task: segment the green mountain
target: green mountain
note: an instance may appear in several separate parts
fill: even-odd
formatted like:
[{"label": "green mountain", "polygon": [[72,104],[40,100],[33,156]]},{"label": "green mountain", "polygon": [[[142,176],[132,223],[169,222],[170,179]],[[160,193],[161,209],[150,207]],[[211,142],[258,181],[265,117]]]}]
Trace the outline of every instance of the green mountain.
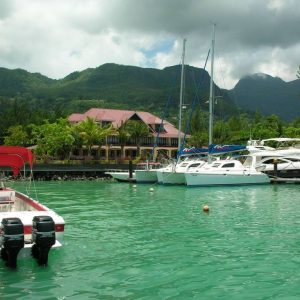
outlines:
[{"label": "green mountain", "polygon": [[[165,68],[163,70],[113,64],[105,64],[95,68],[89,68],[80,72],[74,72],[62,79],[58,80],[51,79],[38,73],[31,73],[21,69],[11,70],[4,68],[0,68],[0,104],[3,115],[6,110],[16,111],[20,107],[27,110],[29,115],[31,111],[41,110],[41,116],[45,111],[49,116],[66,115],[75,112],[83,112],[92,107],[117,108],[121,109],[146,110],[158,115],[162,114],[168,98],[172,97],[170,113],[171,116],[176,116],[178,111],[181,66],[177,65]],[[222,90],[216,86],[216,95],[220,98],[214,112],[215,116],[225,118],[238,112],[238,107],[249,112],[259,110],[264,114],[276,114],[286,121],[299,117],[300,107],[300,80],[289,82],[263,74],[256,74],[242,78],[232,90]],[[188,110],[192,105],[193,99],[197,98],[202,110],[208,111],[209,86],[210,76],[205,70],[186,65],[185,72],[185,95],[184,102]]]},{"label": "green mountain", "polygon": [[275,114],[285,120],[292,120],[300,116],[300,80],[295,80],[290,82],[286,82],[279,78],[264,74],[255,74],[253,75],[247,76],[241,79],[229,93],[231,97],[239,107],[246,110],[253,111],[259,110],[264,115]]},{"label": "green mountain", "polygon": [[36,89],[49,87],[55,83],[55,80],[49,78],[38,73],[31,73],[21,69],[10,70],[5,68],[0,68],[0,96],[7,97],[14,97],[17,95],[29,93],[30,94]]},{"label": "green mountain", "polygon": [[[91,107],[99,107],[141,110],[146,110],[161,115],[168,98],[172,98],[171,110],[170,114],[174,115],[177,111],[180,86],[180,78],[181,66],[176,66],[168,67],[162,70],[119,65],[115,64],[105,64],[96,68],[90,68],[80,72],[76,72],[72,73],[60,80],[53,80],[39,74],[34,74],[21,70],[11,70],[0,68],[0,97],[11,98],[18,97],[27,103],[34,106],[38,105],[39,108],[48,110],[55,109],[63,110],[65,114],[76,112],[83,112]],[[209,84],[210,78],[207,72],[202,69],[196,68],[188,65],[185,70],[186,83],[185,86],[185,97],[184,102],[188,108],[191,107],[194,97],[199,98],[202,109],[208,110],[207,102],[209,91]],[[229,115],[236,111],[235,105],[228,96],[226,91],[223,91],[216,87],[216,94],[219,95],[224,99],[222,108],[225,114]]]}]

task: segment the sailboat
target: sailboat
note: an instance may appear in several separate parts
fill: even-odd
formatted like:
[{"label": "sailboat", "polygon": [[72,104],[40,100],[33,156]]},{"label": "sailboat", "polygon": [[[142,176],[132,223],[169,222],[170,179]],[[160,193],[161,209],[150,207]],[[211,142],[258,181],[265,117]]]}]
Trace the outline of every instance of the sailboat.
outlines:
[{"label": "sailboat", "polygon": [[202,159],[203,155],[200,155],[193,152],[185,154],[181,156],[182,136],[182,115],[183,97],[184,75],[185,46],[186,41],[184,38],[183,43],[182,59],[181,72],[180,97],[179,106],[179,118],[178,116],[179,122],[178,127],[179,131],[178,136],[178,157],[177,161],[170,164],[167,167],[159,169],[156,173],[157,173],[158,183],[167,184],[167,185],[172,184],[185,184],[185,178],[184,173],[191,168],[195,168],[205,163]]},{"label": "sailboat", "polygon": [[[184,173],[186,184],[189,186],[206,186],[229,185],[263,184],[270,182],[270,178],[265,174],[255,169],[255,159],[251,156],[244,158],[243,164],[240,160],[234,159],[218,160],[213,162],[209,161],[209,162],[194,169]],[[214,76],[214,57],[215,35],[215,24],[213,24],[213,30],[211,52],[211,76],[210,87],[209,110],[209,142],[210,148],[213,144],[213,113],[214,91],[213,74]]]}]

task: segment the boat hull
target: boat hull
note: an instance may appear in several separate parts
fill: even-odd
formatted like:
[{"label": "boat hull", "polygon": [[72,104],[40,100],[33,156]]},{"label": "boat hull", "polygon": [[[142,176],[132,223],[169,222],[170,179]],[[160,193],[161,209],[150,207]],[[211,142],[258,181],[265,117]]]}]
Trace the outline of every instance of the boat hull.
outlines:
[{"label": "boat hull", "polygon": [[136,170],[135,172],[136,182],[139,183],[153,183],[157,182],[157,174],[156,170]]},{"label": "boat hull", "polygon": [[265,174],[251,174],[247,173],[243,174],[224,174],[202,173],[185,173],[186,182],[188,186],[211,186],[234,185],[244,185],[261,184],[265,184],[270,183],[269,177]]},{"label": "boat hull", "polygon": [[275,172],[274,170],[270,171],[262,171],[269,176],[275,177],[286,178],[300,178],[300,168],[298,169],[291,169],[279,170]]},{"label": "boat hull", "polygon": [[163,183],[162,171],[161,170],[157,170],[156,173],[157,178],[157,182],[160,184],[164,184]]},{"label": "boat hull", "polygon": [[166,185],[184,185],[186,184],[186,180],[184,174],[185,173],[177,172],[169,172],[163,171],[161,175],[162,175],[162,183]]}]

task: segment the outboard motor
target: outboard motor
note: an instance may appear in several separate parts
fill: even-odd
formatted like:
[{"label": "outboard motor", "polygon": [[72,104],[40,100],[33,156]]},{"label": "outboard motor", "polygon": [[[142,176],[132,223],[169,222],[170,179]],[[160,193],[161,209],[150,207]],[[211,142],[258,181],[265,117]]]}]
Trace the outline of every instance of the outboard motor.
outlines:
[{"label": "outboard motor", "polygon": [[55,224],[53,220],[50,216],[36,216],[33,218],[32,237],[33,244],[32,249],[32,256],[37,260],[39,265],[47,265],[48,259],[48,254],[51,248],[55,243],[56,239],[55,232]]},{"label": "outboard motor", "polygon": [[17,257],[19,252],[24,246],[24,227],[22,221],[18,218],[3,218],[1,223],[0,230],[0,239],[1,255],[2,259],[6,261],[6,265],[12,268],[16,268],[17,264]]}]

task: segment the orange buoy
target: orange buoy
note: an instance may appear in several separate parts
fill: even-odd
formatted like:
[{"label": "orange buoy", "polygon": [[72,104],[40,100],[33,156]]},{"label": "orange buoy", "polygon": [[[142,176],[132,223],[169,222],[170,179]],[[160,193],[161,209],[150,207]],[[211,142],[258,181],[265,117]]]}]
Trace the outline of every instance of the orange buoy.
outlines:
[{"label": "orange buoy", "polygon": [[209,212],[209,207],[206,203],[203,207],[203,211],[205,212]]}]

